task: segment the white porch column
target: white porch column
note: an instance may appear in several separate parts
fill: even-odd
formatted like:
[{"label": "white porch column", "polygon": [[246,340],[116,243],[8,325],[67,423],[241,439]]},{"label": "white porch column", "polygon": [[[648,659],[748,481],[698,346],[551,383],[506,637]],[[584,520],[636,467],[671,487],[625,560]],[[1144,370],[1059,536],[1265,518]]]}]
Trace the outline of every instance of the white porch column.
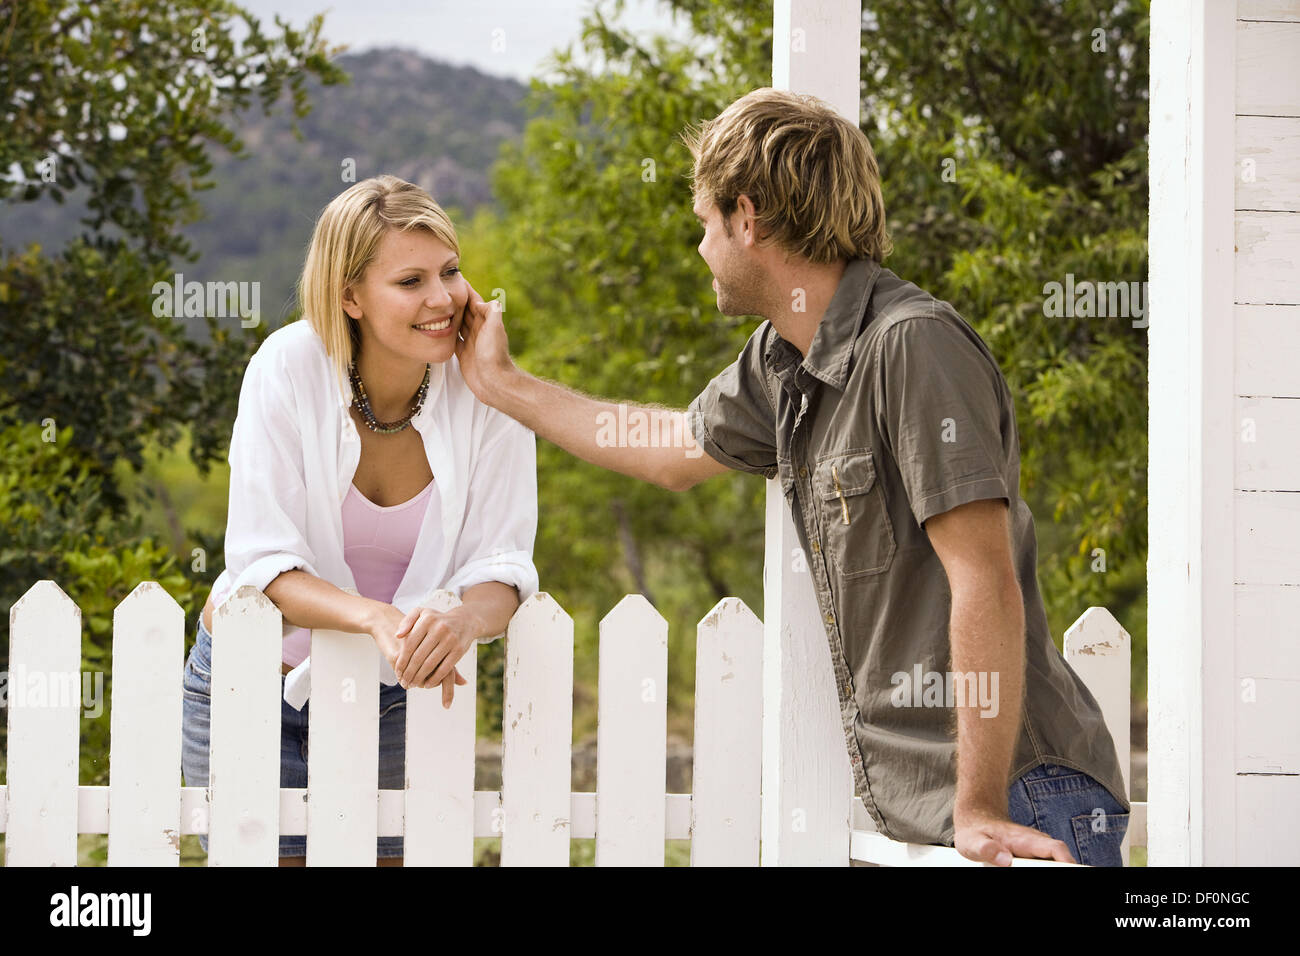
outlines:
[{"label": "white porch column", "polygon": [[1236,0],[1155,0],[1151,9],[1149,291],[1149,485],[1148,630],[1149,714],[1148,857],[1150,865],[1229,865],[1235,862],[1233,591],[1234,580],[1233,263],[1235,40]]},{"label": "white porch column", "polygon": [[[853,788],[826,632],[811,583],[809,565],[800,547],[779,478],[767,482],[764,638],[763,780],[761,865],[847,865]],[[817,96],[857,123],[860,109],[859,72],[861,13],[860,0],[775,0],[772,86]]]}]

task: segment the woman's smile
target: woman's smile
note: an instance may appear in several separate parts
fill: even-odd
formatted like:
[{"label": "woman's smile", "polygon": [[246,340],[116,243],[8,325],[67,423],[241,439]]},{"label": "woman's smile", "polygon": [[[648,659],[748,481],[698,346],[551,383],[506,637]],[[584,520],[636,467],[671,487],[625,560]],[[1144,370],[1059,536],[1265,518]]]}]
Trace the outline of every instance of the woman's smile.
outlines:
[{"label": "woman's smile", "polygon": [[445,337],[453,333],[454,319],[454,312],[424,325],[412,326],[413,329],[428,337],[435,338]]}]

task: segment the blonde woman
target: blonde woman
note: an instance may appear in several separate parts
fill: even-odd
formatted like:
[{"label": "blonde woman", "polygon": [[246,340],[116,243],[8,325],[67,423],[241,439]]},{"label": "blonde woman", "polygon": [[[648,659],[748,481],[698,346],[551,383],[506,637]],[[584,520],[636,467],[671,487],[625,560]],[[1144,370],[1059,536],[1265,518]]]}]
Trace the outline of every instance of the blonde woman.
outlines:
[{"label": "blonde woman", "polygon": [[[283,614],[281,787],[306,787],[311,628],[369,634],[381,653],[379,788],[403,788],[406,689],[441,686],[443,706],[450,706],[456,684],[466,683],[454,666],[474,642],[499,637],[519,604],[539,588],[532,555],[537,520],[534,432],[477,400],[460,373],[455,351],[468,303],[484,307],[460,271],[458,242],[449,218],[426,191],[390,175],[357,182],[327,205],[316,225],[298,286],[304,317],[267,336],[245,371],[230,447],[231,474],[225,570],[212,587],[185,670],[183,768],[187,786],[208,786],[212,611],[245,584],[264,591]],[[444,614],[418,606],[437,587],[460,595],[462,605]],[[305,836],[280,837],[281,866],[305,863]],[[401,865],[401,837],[380,837],[376,848],[379,865]]]}]

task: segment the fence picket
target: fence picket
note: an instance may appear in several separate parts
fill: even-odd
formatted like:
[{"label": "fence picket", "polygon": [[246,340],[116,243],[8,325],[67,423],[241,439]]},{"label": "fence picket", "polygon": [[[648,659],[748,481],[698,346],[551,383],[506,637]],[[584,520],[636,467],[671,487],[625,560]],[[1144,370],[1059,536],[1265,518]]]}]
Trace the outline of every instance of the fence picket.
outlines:
[{"label": "fence picket", "polygon": [[667,623],[642,594],[627,595],[600,621],[597,740],[597,820],[595,865],[599,866],[664,866],[666,767]]},{"label": "fence picket", "polygon": [[691,866],[758,866],[761,805],[763,624],[739,598],[724,598],[698,623],[697,636],[691,825]]},{"label": "fence picket", "polygon": [[[378,834],[405,836],[407,865],[472,865],[475,837],[501,834],[501,865],[568,865],[573,836],[596,839],[596,865],[663,865],[663,840],[690,837],[692,866],[864,862],[880,865],[969,865],[952,849],[897,843],[875,833],[859,798],[849,804],[856,824],[839,831],[841,758],[826,694],[814,693],[828,662],[806,632],[814,630],[796,553],[786,567],[787,534],[769,540],[765,599],[786,618],[779,628],[760,620],[737,597],[721,600],[697,625],[693,793],[666,794],[667,623],[640,594],[626,597],[601,621],[596,793],[571,793],[573,620],[548,594],[536,593],[518,609],[507,629],[501,790],[474,792],[476,645],[457,664],[470,683],[458,689],[451,710],[441,708],[441,688],[408,691],[405,790],[377,792],[380,652],[365,635],[314,631],[308,788],[280,788],[280,612],[261,591],[245,586],[214,612],[211,771],[208,789],[176,788],[181,746],[183,611],[155,582],[143,582],[115,609],[113,703],[109,786],[78,785],[79,718],[82,710],[80,611],[53,581],[38,582],[12,607],[8,711],[8,786],[0,786],[0,833],[7,835],[5,865],[76,865],[78,832],[108,833],[109,865],[178,865],[180,833],[209,833],[209,865],[276,865],[280,833],[307,833],[309,865],[372,865]],[[1125,787],[1129,787],[1129,635],[1105,608],[1089,608],[1065,634],[1065,658],[1096,697],[1120,755]],[[1146,803],[1134,803],[1123,851],[1146,842]],[[460,603],[453,593],[439,590],[425,604],[444,611]]]},{"label": "fence picket", "polygon": [[[1066,632],[1064,638],[1064,656],[1095,697],[1114,742],[1120,765],[1126,796],[1131,796],[1130,760],[1131,656],[1130,635],[1105,607],[1089,607]],[[1121,845],[1122,858],[1127,862],[1133,835],[1133,825],[1130,819],[1130,829]]]},{"label": "fence picket", "polygon": [[179,866],[180,809],[179,774],[181,758],[182,689],[185,617],[181,606],[154,581],[141,582],[114,610],[112,703],[110,733],[108,866]]},{"label": "fence picket", "polygon": [[77,862],[79,754],[81,695],[81,611],[59,586],[49,579],[35,583],[11,608],[8,688],[7,809],[5,866],[75,866]]},{"label": "fence picket", "polygon": [[513,617],[507,632],[502,740],[501,865],[568,866],[570,845],[572,706],[573,680],[573,620],[546,592],[537,592],[524,602]]},{"label": "fence picket", "polygon": [[[441,686],[429,689],[411,688],[407,693],[404,866],[473,866],[474,815],[473,811],[477,656],[477,641],[456,665],[468,684],[456,687],[451,708],[443,709]],[[436,590],[421,605],[443,612],[462,604],[450,591]]]},{"label": "fence picket", "polygon": [[210,801],[208,862],[210,866],[274,866],[278,863],[281,717],[280,674],[282,618],[278,609],[260,590],[244,585],[213,611],[209,796]]},{"label": "fence picket", "polygon": [[311,672],[312,691],[309,699],[308,735],[307,866],[373,866],[378,851],[379,681],[380,652],[368,635],[321,629],[312,631]]}]

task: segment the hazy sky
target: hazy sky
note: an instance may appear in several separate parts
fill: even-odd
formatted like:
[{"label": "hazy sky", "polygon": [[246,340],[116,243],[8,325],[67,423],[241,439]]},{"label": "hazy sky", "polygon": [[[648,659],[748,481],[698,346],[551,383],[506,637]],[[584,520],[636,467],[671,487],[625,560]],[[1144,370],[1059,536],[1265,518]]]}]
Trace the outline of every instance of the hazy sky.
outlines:
[{"label": "hazy sky", "polygon": [[[278,14],[299,29],[316,13],[325,12],[324,37],[332,44],[347,43],[353,53],[376,47],[396,46],[415,49],[434,58],[459,65],[472,65],[484,72],[525,80],[535,74],[542,60],[554,51],[578,40],[582,15],[595,5],[592,0],[350,0],[239,0],[239,4],[260,18],[264,31],[273,31],[273,16]],[[683,27],[673,28],[670,15],[659,0],[628,0],[627,10],[620,22],[639,34],[652,32],[685,35]]]}]

